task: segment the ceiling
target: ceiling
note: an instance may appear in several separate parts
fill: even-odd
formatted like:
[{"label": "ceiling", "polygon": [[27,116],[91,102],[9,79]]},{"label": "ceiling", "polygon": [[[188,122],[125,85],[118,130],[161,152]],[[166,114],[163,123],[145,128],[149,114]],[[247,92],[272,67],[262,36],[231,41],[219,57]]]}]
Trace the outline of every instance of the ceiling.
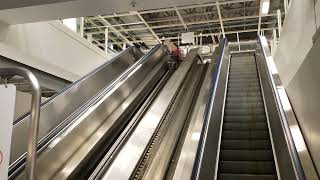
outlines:
[{"label": "ceiling", "polygon": [[[216,2],[173,7],[166,8],[135,11],[113,14],[106,14],[95,16],[84,17],[84,37],[92,36],[93,43],[103,49],[105,44],[105,34],[107,31],[108,37],[108,46],[112,46],[116,50],[122,50],[124,44],[131,45],[135,45],[144,49],[149,49],[168,38],[176,44],[182,45],[180,35],[185,32],[194,32],[199,44],[200,42],[200,36],[203,44],[217,44],[219,38],[225,34],[229,41],[237,41],[237,36],[242,41],[255,40],[259,24],[260,0],[231,0],[227,1],[220,1]],[[277,0],[271,0],[268,14],[261,16],[261,20],[260,27],[262,32],[267,36],[271,36],[273,30],[278,28],[277,11],[280,8],[282,20],[284,17],[284,12],[283,1]]]}]

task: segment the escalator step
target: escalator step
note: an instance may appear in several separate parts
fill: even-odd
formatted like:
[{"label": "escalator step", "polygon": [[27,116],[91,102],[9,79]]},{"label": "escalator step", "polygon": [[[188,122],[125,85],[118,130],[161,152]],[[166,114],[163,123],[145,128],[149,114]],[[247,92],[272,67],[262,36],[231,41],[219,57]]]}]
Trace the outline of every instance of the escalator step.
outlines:
[{"label": "escalator step", "polygon": [[222,135],[222,139],[225,140],[268,140],[270,139],[268,131],[223,131]]},{"label": "escalator step", "polygon": [[233,64],[230,68],[231,73],[233,71],[250,71],[251,72],[256,71],[256,68],[254,66],[248,65],[248,68],[245,68],[245,66],[240,66],[242,67],[237,66],[233,66]]},{"label": "escalator step", "polygon": [[252,122],[250,123],[224,123],[223,126],[223,130],[230,131],[263,131],[263,130],[267,131],[268,129],[267,123],[263,122]]},{"label": "escalator step", "polygon": [[231,93],[238,92],[256,92],[261,89],[259,88],[261,87],[254,87],[256,88],[251,87],[249,88],[230,88],[226,89],[229,91],[227,92],[233,92]]},{"label": "escalator step", "polygon": [[239,115],[237,116],[246,115],[263,115],[265,114],[265,110],[262,108],[240,108],[238,109],[234,108],[228,109],[230,108],[226,108],[225,111],[225,115]]},{"label": "escalator step", "polygon": [[221,173],[243,174],[274,174],[275,170],[275,167],[273,162],[272,161],[268,162],[264,162],[244,161],[220,161],[219,164],[219,170],[217,170]]},{"label": "escalator step", "polygon": [[237,78],[252,79],[258,79],[258,75],[256,74],[242,74],[236,75],[232,74],[232,76],[230,73],[229,77],[230,79]]},{"label": "escalator step", "polygon": [[271,149],[271,145],[270,140],[222,140],[221,144],[221,148],[223,149],[236,150],[269,150]]},{"label": "escalator step", "polygon": [[234,92],[234,91],[238,92],[249,91],[260,91],[260,86],[258,85],[254,86],[232,86],[228,87],[228,90],[230,90]]},{"label": "escalator step", "polygon": [[257,82],[243,83],[234,82],[229,84],[228,87],[229,88],[243,88],[260,87],[260,85],[258,81]]},{"label": "escalator step", "polygon": [[262,97],[262,94],[259,92],[231,92],[227,93],[227,96],[231,98],[242,97],[248,97],[255,96]]},{"label": "escalator step", "polygon": [[218,180],[275,180],[277,179],[272,149],[268,127],[260,84],[259,76],[254,58],[232,58],[231,62],[228,80],[226,104],[225,105],[219,160],[218,175]]},{"label": "escalator step", "polygon": [[254,62],[252,63],[253,62],[245,63],[236,63],[232,62],[231,65],[231,67],[235,67],[248,68],[254,68],[255,70],[256,66]]},{"label": "escalator step", "polygon": [[268,161],[273,161],[273,157],[272,150],[226,150],[222,149],[224,150],[220,151],[220,160],[225,161],[257,161],[261,162],[265,161],[270,162]]},{"label": "escalator step", "polygon": [[219,174],[218,179],[219,180],[277,180],[277,176],[275,175],[265,175],[249,174]]},{"label": "escalator step", "polygon": [[235,70],[230,70],[229,74],[232,75],[246,75],[244,74],[249,75],[257,75],[257,70],[253,69],[255,70],[244,70],[246,69],[242,70],[239,69]]},{"label": "escalator step", "polygon": [[[230,109],[234,109],[249,108],[264,108],[264,104],[261,102],[257,102],[253,103],[228,103],[226,104],[226,108]],[[258,97],[256,96],[246,96],[249,97]],[[234,96],[229,96],[232,97]]]},{"label": "escalator step", "polygon": [[259,122],[266,122],[266,116],[264,115],[241,115],[243,116],[237,115],[226,115],[224,118],[224,122],[228,122],[232,121],[237,122],[235,121],[244,122],[256,121]]},{"label": "escalator step", "polygon": [[262,97],[231,97],[226,99],[227,103],[257,103],[262,102]]},{"label": "escalator step", "polygon": [[[259,82],[259,79],[257,78],[252,78],[250,79],[244,79],[240,81],[243,83],[258,82]],[[232,78],[234,79],[230,79],[229,78],[228,83],[239,83],[239,80]]]}]

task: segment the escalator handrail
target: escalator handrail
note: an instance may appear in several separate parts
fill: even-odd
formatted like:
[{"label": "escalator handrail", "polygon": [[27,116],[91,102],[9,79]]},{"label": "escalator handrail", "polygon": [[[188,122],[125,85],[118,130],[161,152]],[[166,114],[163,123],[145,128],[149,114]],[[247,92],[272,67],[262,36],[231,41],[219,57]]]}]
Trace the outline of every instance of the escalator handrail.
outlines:
[{"label": "escalator handrail", "polygon": [[[74,86],[80,83],[93,75],[97,72],[111,63],[116,60],[121,56],[132,49],[137,47],[131,46],[114,57],[110,60],[101,65],[85,75],[80,78],[72,83],[66,86],[60,90],[52,96],[42,103],[40,107],[42,107],[54,100],[56,97],[67,92],[68,91]],[[24,119],[30,115],[30,112],[27,112],[14,121],[14,123],[13,125],[17,124]]]},{"label": "escalator handrail", "polygon": [[[277,108],[280,114],[280,118],[282,126],[283,132],[284,130],[285,137],[289,147],[289,151],[291,155],[293,164],[296,172],[297,178],[300,180],[306,180],[306,179],[302,166],[293,138],[293,137],[290,130],[283,106],[282,105],[279,94],[278,95],[277,90],[275,82],[273,78],[272,73],[267,61],[268,56],[266,51],[270,52],[267,43],[267,41],[262,39],[265,38],[259,35],[258,36],[258,46],[259,44],[263,55],[267,70],[267,75],[272,87],[272,92],[274,97],[276,101]],[[264,45],[262,41],[266,42],[265,43]]]},{"label": "escalator handrail", "polygon": [[193,180],[198,179],[202,161],[205,143],[206,141],[209,123],[212,112],[214,101],[216,95],[216,91],[222,63],[225,52],[225,47],[227,46],[228,42],[226,38],[224,38],[220,43],[219,48],[220,46],[221,52],[219,58],[218,58],[216,66],[214,72],[212,76],[210,88],[208,101],[206,106],[202,128],[200,138],[196,155],[194,164],[193,166],[191,179]]}]

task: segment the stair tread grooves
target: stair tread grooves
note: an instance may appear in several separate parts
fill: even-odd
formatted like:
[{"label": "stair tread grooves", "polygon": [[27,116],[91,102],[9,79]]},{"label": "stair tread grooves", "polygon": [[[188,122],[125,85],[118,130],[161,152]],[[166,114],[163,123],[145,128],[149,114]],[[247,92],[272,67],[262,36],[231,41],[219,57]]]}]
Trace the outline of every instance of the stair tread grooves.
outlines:
[{"label": "stair tread grooves", "polygon": [[270,140],[222,140],[221,143],[221,148],[225,150],[267,150],[272,149]]},{"label": "stair tread grooves", "polygon": [[218,180],[276,180],[277,178],[278,177],[274,174],[231,174],[223,173],[219,173],[218,178]]},{"label": "stair tread grooves", "polygon": [[227,91],[226,103],[224,113],[224,120],[222,130],[219,165],[218,170],[218,179],[225,180],[229,180],[234,179],[239,180],[244,179],[251,180],[261,177],[261,180],[266,180],[277,179],[270,137],[268,129],[267,119],[265,115],[265,111],[258,73],[255,60],[252,58],[249,59],[245,58],[233,58],[231,61]]},{"label": "stair tread grooves", "polygon": [[274,162],[272,161],[262,161],[264,162],[258,161],[220,161],[219,163],[219,167],[218,171],[224,173],[244,174],[273,174],[276,172],[275,169]]},{"label": "stair tread grooves", "polygon": [[254,150],[228,150],[222,149],[220,152],[220,161],[241,161],[260,162],[268,162],[273,161],[273,157],[272,150],[270,149],[261,150],[257,150],[253,149]]},{"label": "stair tread grooves", "polygon": [[270,140],[269,134],[268,131],[230,131],[224,130],[222,133],[222,140]]}]

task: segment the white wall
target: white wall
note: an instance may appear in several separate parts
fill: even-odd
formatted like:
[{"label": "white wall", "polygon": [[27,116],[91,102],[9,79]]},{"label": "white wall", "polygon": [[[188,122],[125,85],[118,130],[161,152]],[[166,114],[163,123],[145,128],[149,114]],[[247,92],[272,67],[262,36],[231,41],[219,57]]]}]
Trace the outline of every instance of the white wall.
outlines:
[{"label": "white wall", "polygon": [[316,31],[315,17],[314,6],[313,0],[292,0],[291,6],[287,15],[286,16],[281,34],[280,43],[276,51],[275,56],[275,62],[280,75],[280,77],[284,86],[287,86],[299,68],[313,44],[312,42],[312,38]]},{"label": "white wall", "polygon": [[298,121],[313,161],[318,172],[320,172],[320,123],[319,119],[320,115],[319,107],[320,97],[320,63],[319,59],[320,55],[320,37],[314,42],[313,42],[315,35],[320,23],[320,2],[319,0],[314,4],[313,0],[292,0],[291,6],[287,15],[283,26],[283,30],[281,34],[280,43],[275,55],[275,62],[279,72],[281,80],[285,86],[291,103]]},{"label": "white wall", "polygon": [[[32,96],[31,94],[18,91],[16,91],[16,95],[15,108],[14,120],[18,119],[20,117],[26,113],[30,111],[31,107],[31,100]],[[41,98],[41,102],[43,102],[48,98],[43,97]]]},{"label": "white wall", "polygon": [[105,52],[67,28],[63,24],[58,21],[52,21],[48,22],[44,22],[16,25],[10,25],[6,33],[6,28],[0,28],[2,38],[0,42],[0,54],[11,59],[44,71],[54,75],[68,80],[73,81],[84,75],[108,60],[111,60],[111,55],[106,55]]}]

